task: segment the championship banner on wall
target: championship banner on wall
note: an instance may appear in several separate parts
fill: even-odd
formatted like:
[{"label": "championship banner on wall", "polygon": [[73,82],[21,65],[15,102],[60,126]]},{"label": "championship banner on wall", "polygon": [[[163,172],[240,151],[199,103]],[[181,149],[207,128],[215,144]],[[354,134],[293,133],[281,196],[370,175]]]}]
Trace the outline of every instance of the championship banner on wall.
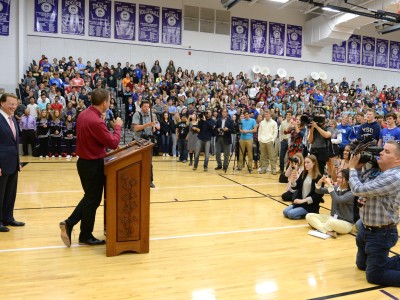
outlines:
[{"label": "championship banner on wall", "polygon": [[346,41],[344,41],[342,42],[337,44],[333,44],[332,47],[332,61],[334,62],[345,63],[346,61]]},{"label": "championship banner on wall", "polygon": [[367,66],[374,66],[375,62],[375,38],[362,36],[362,59],[361,64]]},{"label": "championship banner on wall", "polygon": [[289,25],[288,23],[287,28],[287,33],[286,52],[286,56],[291,57],[301,58],[302,54],[302,28],[301,26]]},{"label": "championship banner on wall", "polygon": [[114,4],[114,17],[115,21],[114,32],[114,38],[116,39],[131,40],[135,40],[135,34],[136,12],[136,4],[132,3],[117,2],[117,0]]},{"label": "championship banner on wall", "polygon": [[395,41],[390,41],[389,54],[389,68],[394,69],[400,69],[400,43]]},{"label": "championship banner on wall", "polygon": [[256,20],[251,19],[250,22],[250,53],[266,54],[267,36],[267,23],[266,21]]},{"label": "championship banner on wall", "polygon": [[284,55],[285,32],[285,24],[269,22],[269,37],[268,54],[282,56]]},{"label": "championship banner on wall", "polygon": [[376,45],[376,49],[375,66],[378,67],[387,68],[388,66],[388,51],[389,47],[388,40],[377,39]]},{"label": "championship banner on wall", "polygon": [[230,49],[234,51],[248,52],[248,35],[249,19],[244,18],[232,17],[231,20],[231,45]]},{"label": "championship banner on wall", "polygon": [[182,10],[178,9],[166,8],[162,7],[162,43],[167,44],[182,45]]},{"label": "championship banner on wall", "polygon": [[0,36],[8,36],[9,34],[10,11],[10,1],[12,0],[0,0]]},{"label": "championship banner on wall", "polygon": [[36,0],[34,5],[35,9],[34,18],[34,29],[36,32],[51,33],[58,33],[58,0]]},{"label": "championship banner on wall", "polygon": [[350,64],[360,64],[361,58],[361,36],[359,35],[351,35],[349,39],[347,44],[348,52],[347,63]]},{"label": "championship banner on wall", "polygon": [[62,34],[85,35],[85,4],[84,0],[62,0]]},{"label": "championship banner on wall", "polygon": [[111,38],[111,0],[89,0],[89,36],[99,37],[106,38]]},{"label": "championship banner on wall", "polygon": [[159,34],[160,8],[155,6],[145,5],[139,4],[139,41],[146,42],[155,43],[159,43]]}]

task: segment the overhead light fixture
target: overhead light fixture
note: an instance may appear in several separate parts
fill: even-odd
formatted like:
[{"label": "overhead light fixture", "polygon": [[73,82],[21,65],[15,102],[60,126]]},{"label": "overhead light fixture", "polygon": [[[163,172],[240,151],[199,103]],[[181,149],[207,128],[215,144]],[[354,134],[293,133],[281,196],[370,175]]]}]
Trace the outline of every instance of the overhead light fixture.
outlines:
[{"label": "overhead light fixture", "polygon": [[332,12],[341,12],[339,10],[331,8],[327,6],[322,7],[322,10]]},{"label": "overhead light fixture", "polygon": [[269,0],[272,2],[285,3],[286,3],[290,0]]}]

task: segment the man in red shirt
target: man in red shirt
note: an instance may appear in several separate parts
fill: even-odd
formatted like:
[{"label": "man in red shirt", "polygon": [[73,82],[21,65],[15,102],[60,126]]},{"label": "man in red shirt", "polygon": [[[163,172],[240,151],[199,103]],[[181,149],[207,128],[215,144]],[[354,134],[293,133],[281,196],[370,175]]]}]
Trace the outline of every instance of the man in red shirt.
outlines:
[{"label": "man in red shirt", "polygon": [[80,89],[84,86],[84,80],[81,78],[80,73],[76,73],[75,76],[76,77],[72,79],[71,82],[72,87],[76,87],[76,89],[79,93]]},{"label": "man in red shirt", "polygon": [[59,101],[59,97],[57,94],[54,99],[55,102],[51,104],[51,108],[55,111],[57,110],[61,112],[63,110],[63,106]]},{"label": "man in red shirt", "polygon": [[110,95],[108,91],[104,89],[97,89],[92,91],[91,106],[79,114],[79,118],[77,122],[76,133],[77,138],[76,145],[76,153],[79,158],[77,162],[77,168],[84,192],[84,196],[70,216],[64,221],[60,222],[61,238],[67,247],[71,247],[71,233],[74,226],[81,220],[79,240],[79,244],[96,245],[102,245],[106,241],[95,238],[92,233],[94,226],[96,211],[101,202],[104,185],[104,158],[106,154],[106,147],[113,149],[118,147],[121,135],[122,119],[116,118],[113,134],[108,130],[106,125],[101,116],[106,112],[110,105]]}]

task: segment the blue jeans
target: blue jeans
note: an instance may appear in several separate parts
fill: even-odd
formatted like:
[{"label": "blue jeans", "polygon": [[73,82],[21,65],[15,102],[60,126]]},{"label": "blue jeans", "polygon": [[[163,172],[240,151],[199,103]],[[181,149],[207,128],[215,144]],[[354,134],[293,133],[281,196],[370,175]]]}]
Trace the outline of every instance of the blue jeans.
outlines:
[{"label": "blue jeans", "polygon": [[295,220],[302,219],[304,219],[308,211],[302,207],[298,207],[294,208],[293,205],[291,205],[289,206],[283,210],[283,213],[284,217]]},{"label": "blue jeans", "polygon": [[169,153],[170,137],[171,139],[171,137],[164,134],[162,135],[161,136],[162,141],[161,144],[161,151],[164,153]]},{"label": "blue jeans", "polygon": [[210,154],[210,144],[211,144],[210,140],[206,141],[200,140],[198,140],[196,146],[195,158],[193,167],[196,168],[198,167],[199,158],[201,150],[204,149],[205,158],[204,163],[204,168],[207,168]]},{"label": "blue jeans", "polygon": [[390,248],[394,247],[398,240],[398,232],[396,227],[392,228],[368,229],[363,226],[358,226],[358,233],[356,237],[356,243],[358,248],[356,262],[357,267],[361,270],[366,270],[366,278],[369,283],[387,286],[393,286],[400,287],[400,261],[399,256],[388,257]]}]

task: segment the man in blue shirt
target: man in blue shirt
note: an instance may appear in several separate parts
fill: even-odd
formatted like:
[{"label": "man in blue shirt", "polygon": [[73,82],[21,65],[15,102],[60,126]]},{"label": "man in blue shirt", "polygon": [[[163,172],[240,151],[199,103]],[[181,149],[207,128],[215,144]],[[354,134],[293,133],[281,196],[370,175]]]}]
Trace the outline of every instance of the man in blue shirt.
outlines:
[{"label": "man in blue shirt", "polygon": [[360,141],[364,140],[367,136],[371,136],[374,140],[378,141],[379,139],[380,131],[380,127],[378,123],[375,119],[376,115],[376,113],[374,109],[368,109],[366,115],[367,122],[361,125],[358,130],[357,135],[357,140]]},{"label": "man in blue shirt", "polygon": [[394,113],[390,113],[386,116],[387,128],[383,128],[380,132],[380,135],[378,145],[380,147],[384,147],[385,143],[390,140],[400,141],[400,129],[396,125],[397,115]]},{"label": "man in blue shirt", "polygon": [[344,114],[342,117],[341,123],[339,124],[337,128],[342,134],[342,141],[339,146],[340,148],[339,152],[340,156],[341,157],[342,157],[344,149],[350,142],[349,136],[350,136],[352,130],[350,126],[348,124],[348,118],[347,114]]},{"label": "man in blue shirt", "polygon": [[241,133],[239,143],[240,143],[238,168],[239,172],[244,166],[244,154],[247,149],[248,161],[251,167],[253,159],[253,135],[257,130],[257,126],[256,121],[252,118],[250,118],[249,112],[245,110],[244,115],[245,118],[241,120],[240,131]]}]

